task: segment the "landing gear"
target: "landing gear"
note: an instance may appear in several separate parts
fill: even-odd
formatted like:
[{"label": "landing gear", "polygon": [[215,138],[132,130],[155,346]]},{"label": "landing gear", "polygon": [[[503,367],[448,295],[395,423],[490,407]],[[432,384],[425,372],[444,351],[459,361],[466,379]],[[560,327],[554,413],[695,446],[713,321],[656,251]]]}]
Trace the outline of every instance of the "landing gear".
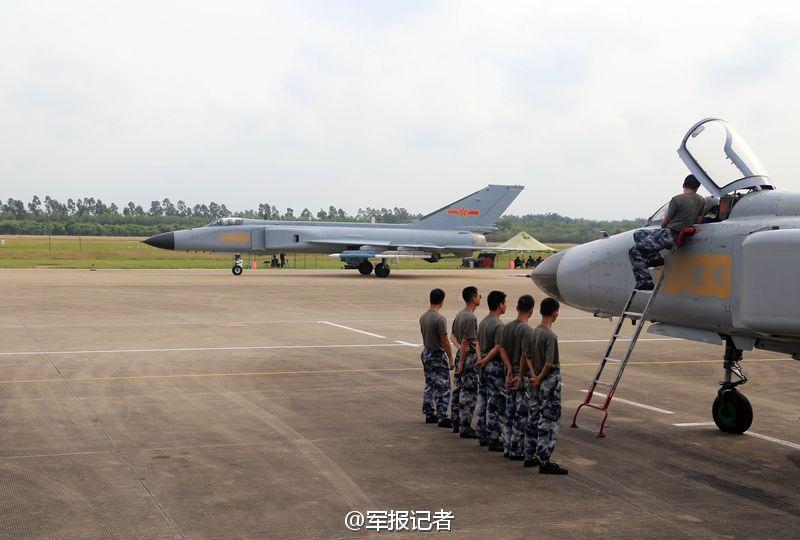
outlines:
[{"label": "landing gear", "polygon": [[384,261],[377,264],[374,269],[376,277],[385,278],[389,276],[390,272],[390,268],[388,264]]},{"label": "landing gear", "polygon": [[747,399],[736,387],[747,382],[746,378],[739,363],[742,358],[742,351],[736,347],[731,338],[727,336],[724,362],[725,376],[712,407],[712,415],[715,423],[720,430],[727,433],[741,434],[748,430],[752,423],[753,417],[752,407]]},{"label": "landing gear", "polygon": [[232,268],[232,273],[236,276],[240,276],[243,272],[243,262],[240,255],[236,254],[234,258],[234,264]]},{"label": "landing gear", "polygon": [[359,264],[357,268],[361,275],[369,275],[373,272],[373,267],[372,263],[366,260],[359,263]]}]

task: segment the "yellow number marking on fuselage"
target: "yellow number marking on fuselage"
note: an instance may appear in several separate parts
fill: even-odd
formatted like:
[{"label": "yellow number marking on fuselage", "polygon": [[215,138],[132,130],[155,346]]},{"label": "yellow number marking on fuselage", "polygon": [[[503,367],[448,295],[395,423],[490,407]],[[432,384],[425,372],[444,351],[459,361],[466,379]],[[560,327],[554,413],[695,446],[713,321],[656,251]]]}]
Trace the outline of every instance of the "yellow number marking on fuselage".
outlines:
[{"label": "yellow number marking on fuselage", "polygon": [[231,232],[229,233],[223,233],[219,235],[219,242],[226,244],[249,244],[251,240],[250,232]]},{"label": "yellow number marking on fuselage", "polygon": [[665,270],[666,274],[663,286],[665,292],[670,295],[679,295],[726,299],[732,296],[732,258],[730,254],[725,254],[697,253],[699,254],[675,255],[670,259]]}]

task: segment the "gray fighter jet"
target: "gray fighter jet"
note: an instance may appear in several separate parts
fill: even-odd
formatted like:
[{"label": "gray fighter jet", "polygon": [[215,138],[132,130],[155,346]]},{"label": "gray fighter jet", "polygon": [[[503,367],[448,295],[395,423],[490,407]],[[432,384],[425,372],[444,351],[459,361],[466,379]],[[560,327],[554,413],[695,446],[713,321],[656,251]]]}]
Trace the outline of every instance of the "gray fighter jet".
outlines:
[{"label": "gray fighter jet", "polygon": [[[648,311],[643,300],[629,309],[652,323],[647,332],[725,346],[723,367],[725,376],[712,410],[715,422],[722,431],[740,433],[747,430],[752,420],[752,407],[736,387],[747,381],[739,365],[743,350],[761,349],[787,354],[800,361],[800,194],[775,190],[765,169],[752,150],[729,123],[711,117],[695,124],[684,137],[678,150],[680,158],[708,192],[704,223],[697,225],[695,233],[673,253],[664,253],[665,267],[651,270],[663,282]],[[602,317],[622,315],[635,284],[628,255],[633,243],[633,230],[574,247],[550,257],[533,272],[532,279],[543,290],[567,304]],[[657,229],[667,209],[665,204],[643,226]]]},{"label": "gray fighter jet", "polygon": [[[407,224],[295,221],[269,221],[234,217],[218,219],[204,227],[159,234],[143,241],[152,246],[169,250],[233,253],[238,262],[242,253],[267,254],[299,252],[331,254],[340,258],[348,269],[356,269],[365,276],[375,272],[376,277],[388,277],[391,270],[386,260],[404,258],[420,258],[429,262],[437,262],[443,255],[467,256],[487,245],[485,233],[496,230],[496,222],[524,188],[516,185],[490,185],[411,223]],[[231,271],[236,275],[242,274],[242,264],[235,262]],[[370,259],[379,259],[379,263],[373,266]]]}]

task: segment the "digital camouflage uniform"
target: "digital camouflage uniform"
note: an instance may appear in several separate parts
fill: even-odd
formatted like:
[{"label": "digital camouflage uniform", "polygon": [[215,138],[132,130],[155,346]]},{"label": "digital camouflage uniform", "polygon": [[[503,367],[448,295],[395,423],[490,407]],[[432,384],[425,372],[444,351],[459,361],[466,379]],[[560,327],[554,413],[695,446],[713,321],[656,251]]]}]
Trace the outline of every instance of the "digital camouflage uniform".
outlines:
[{"label": "digital camouflage uniform", "polygon": [[450,388],[449,363],[445,352],[443,351],[425,348],[421,354],[425,383],[423,395],[423,413],[427,416],[436,416],[439,421],[447,418],[447,411],[450,400]]},{"label": "digital camouflage uniform", "polygon": [[635,244],[629,251],[629,256],[637,285],[647,284],[652,282],[652,277],[648,269],[652,260],[658,257],[660,251],[666,249],[671,249],[677,236],[677,232],[667,228],[654,230],[646,229],[642,229],[635,231],[633,236]]},{"label": "digital camouflage uniform", "polygon": [[[471,429],[472,417],[475,409],[478,387],[478,375],[475,365],[477,357],[475,347],[477,340],[477,320],[473,311],[465,308],[457,314],[453,321],[452,330],[453,335],[459,343],[467,339],[470,343],[464,362],[463,371],[454,375],[455,386],[451,404],[451,416],[454,427],[458,427],[462,430]],[[455,357],[456,367],[461,363],[461,351],[460,348]]]},{"label": "digital camouflage uniform", "polygon": [[421,355],[424,375],[424,385],[422,409],[426,417],[436,416],[439,421],[447,419],[447,410],[450,400],[450,388],[449,361],[442,342],[447,337],[447,325],[445,317],[431,308],[420,317],[420,328],[423,340],[423,351]]},{"label": "digital camouflage uniform", "polygon": [[[504,414],[505,400],[505,367],[499,354],[478,371],[478,393],[476,407],[478,418],[476,428],[479,439],[491,441],[500,441],[500,424]],[[482,357],[486,358],[497,345],[502,341],[503,323],[499,318],[490,314],[483,319],[478,327],[478,339]]]},{"label": "digital camouflage uniform", "polygon": [[[507,388],[506,393],[505,421],[504,426],[504,452],[509,457],[522,457],[524,453],[525,428],[528,416],[528,396],[526,392],[527,381],[523,380],[518,389]],[[503,331],[502,344],[508,355],[515,376],[519,375],[520,363],[520,358],[528,344],[532,339],[533,330],[528,324],[518,320],[507,323]]]},{"label": "digital camouflage uniform", "polygon": [[530,403],[529,416],[525,436],[525,459],[538,458],[540,465],[546,465],[549,461],[556,444],[561,414],[561,378],[559,368],[553,368],[539,387],[530,387]]},{"label": "digital camouflage uniform", "polygon": [[487,413],[488,393],[486,377],[486,366],[483,369],[478,369],[478,387],[476,401],[476,413],[477,417],[476,426],[476,430],[478,437],[482,440],[487,439],[487,431],[486,427],[487,421]]},{"label": "digital camouflage uniform", "polygon": [[484,367],[484,379],[486,382],[486,438],[492,441],[499,441],[501,436],[501,425],[504,424],[506,401],[506,391],[505,384],[506,370],[505,366],[501,360],[495,359]]}]

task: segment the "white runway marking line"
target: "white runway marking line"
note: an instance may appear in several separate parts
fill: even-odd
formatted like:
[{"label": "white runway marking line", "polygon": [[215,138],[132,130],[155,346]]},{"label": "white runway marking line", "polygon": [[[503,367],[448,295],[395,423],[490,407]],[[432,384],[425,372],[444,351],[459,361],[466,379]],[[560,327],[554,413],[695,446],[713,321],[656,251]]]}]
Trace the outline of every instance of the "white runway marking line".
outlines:
[{"label": "white runway marking line", "polygon": [[[757,433],[748,430],[744,435],[763,440],[788,447],[796,450],[800,450],[800,444]],[[698,427],[715,426],[715,422],[697,422],[695,423],[674,423],[673,426],[680,427]]]},{"label": "white runway marking line", "polygon": [[400,340],[396,340],[393,342],[406,346],[414,347],[418,347],[422,346],[419,344],[411,343],[404,341]]},{"label": "white runway marking line", "polygon": [[[617,401],[633,406],[659,413],[664,414],[676,414],[672,411],[671,411],[640,403],[619,398],[615,396],[612,401]],[[603,397],[607,397],[607,395],[596,391],[592,394]],[[586,389],[581,392],[588,392],[588,389]]]},{"label": "white runway marking line", "polygon": [[361,330],[347,326],[342,325],[327,321],[318,321],[319,324],[324,324],[343,329],[362,334],[382,339],[386,339],[386,337],[381,335]]},{"label": "white runway marking line", "polygon": [[402,345],[395,343],[379,343],[377,344],[357,344],[301,345],[279,345],[257,346],[222,347],[165,348],[149,349],[124,349],[56,351],[0,352],[0,356],[31,355],[48,355],[105,354],[126,353],[182,352],[223,351],[256,350],[285,349],[311,349],[334,348],[359,348],[382,347],[397,347]]}]

